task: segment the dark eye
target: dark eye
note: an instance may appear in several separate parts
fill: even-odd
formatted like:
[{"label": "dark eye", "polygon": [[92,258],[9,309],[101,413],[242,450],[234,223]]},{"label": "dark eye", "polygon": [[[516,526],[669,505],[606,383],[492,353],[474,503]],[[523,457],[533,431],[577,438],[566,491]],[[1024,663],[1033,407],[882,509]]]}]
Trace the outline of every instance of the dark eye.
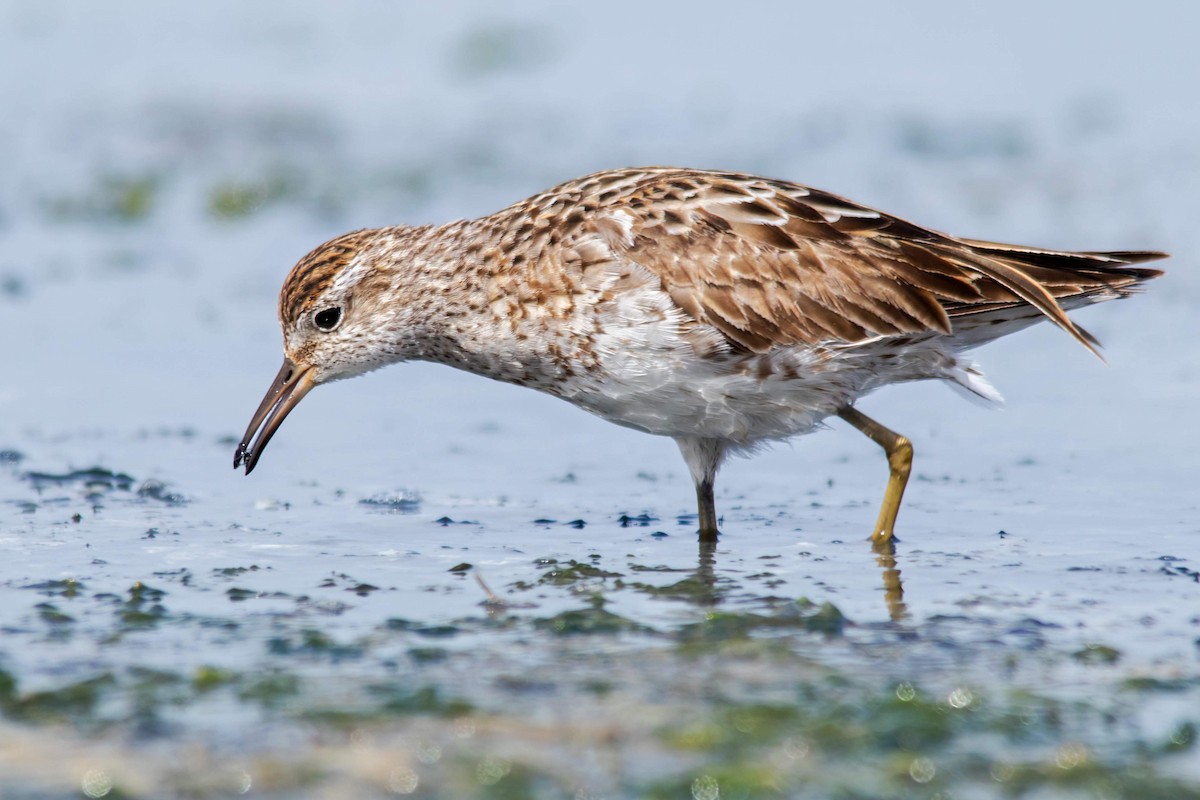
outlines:
[{"label": "dark eye", "polygon": [[317,312],[313,317],[315,325],[320,329],[326,331],[331,331],[337,326],[341,319],[342,311],[340,307],[330,307]]}]

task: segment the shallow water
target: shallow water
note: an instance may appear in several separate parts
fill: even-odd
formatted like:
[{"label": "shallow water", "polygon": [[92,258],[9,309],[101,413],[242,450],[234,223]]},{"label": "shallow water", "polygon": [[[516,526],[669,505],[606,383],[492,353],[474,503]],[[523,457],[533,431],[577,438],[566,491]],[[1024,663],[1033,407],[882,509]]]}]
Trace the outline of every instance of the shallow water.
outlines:
[{"label": "shallow water", "polygon": [[[0,180],[0,292],[5,348],[0,411],[0,797],[14,797],[544,797],[1199,797],[1200,589],[1196,328],[1200,117],[1186,99],[1199,66],[1180,7],[1012,6],[1003,19],[945,2],[858,17],[780,5],[731,20],[702,5],[682,20],[666,9],[609,3],[603,16],[527,3],[514,11],[467,3],[440,10],[379,3],[263,5],[208,3],[182,25],[165,6],[131,1],[103,11],[45,2],[0,5],[6,74],[0,144],[11,156]],[[353,227],[474,216],[590,169],[638,163],[674,163],[751,170],[819,185],[945,230],[1052,246],[1168,249],[1176,256],[1145,296],[1076,314],[1106,345],[1107,368],[1048,325],[982,349],[977,357],[1010,404],[1001,412],[978,409],[939,386],[896,386],[864,400],[863,409],[915,440],[917,459],[892,557],[866,545],[887,469],[875,445],[841,425],[724,468],[717,492],[725,535],[713,552],[697,548],[691,486],[673,443],[613,427],[552,399],[429,365],[405,365],[314,392],[290,418],[250,478],[230,469],[235,442],[280,360],[273,296],[291,263],[320,240]]]}]

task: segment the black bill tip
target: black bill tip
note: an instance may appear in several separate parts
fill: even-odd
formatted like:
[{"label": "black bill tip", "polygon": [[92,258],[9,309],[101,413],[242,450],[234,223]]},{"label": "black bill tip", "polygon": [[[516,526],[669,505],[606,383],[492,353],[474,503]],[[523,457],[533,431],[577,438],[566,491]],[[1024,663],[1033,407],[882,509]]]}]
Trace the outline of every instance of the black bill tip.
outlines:
[{"label": "black bill tip", "polygon": [[279,372],[257,408],[245,433],[234,454],[233,465],[235,469],[244,465],[244,473],[248,475],[255,467],[268,442],[290,412],[315,384],[312,377],[312,369],[300,369],[289,359],[285,359]]}]

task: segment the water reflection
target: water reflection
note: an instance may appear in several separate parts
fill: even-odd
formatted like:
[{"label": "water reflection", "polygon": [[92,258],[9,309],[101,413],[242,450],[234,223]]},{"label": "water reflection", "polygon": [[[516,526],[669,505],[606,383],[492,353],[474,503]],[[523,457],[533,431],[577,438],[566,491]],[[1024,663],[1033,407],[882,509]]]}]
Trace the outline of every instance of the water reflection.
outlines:
[{"label": "water reflection", "polygon": [[897,565],[894,540],[890,539],[882,542],[872,540],[872,550],[875,554],[876,563],[882,570],[886,606],[888,611],[889,617],[892,621],[899,621],[907,617],[908,613],[907,607],[904,601],[904,593],[901,578],[901,572]]},{"label": "water reflection", "polygon": [[[904,598],[904,592],[894,539],[883,542],[872,540],[871,547],[877,565],[881,570],[886,608],[889,618],[895,623],[908,617],[908,610]],[[693,598],[697,605],[708,607],[717,605],[721,598],[717,588],[716,564],[717,540],[700,536],[698,540],[698,557]]]},{"label": "water reflection", "polygon": [[715,572],[717,539],[700,536],[698,540],[698,566],[696,572],[696,582],[698,589],[696,596],[698,605],[709,607],[714,606],[718,603],[719,599],[716,589],[716,576]]}]

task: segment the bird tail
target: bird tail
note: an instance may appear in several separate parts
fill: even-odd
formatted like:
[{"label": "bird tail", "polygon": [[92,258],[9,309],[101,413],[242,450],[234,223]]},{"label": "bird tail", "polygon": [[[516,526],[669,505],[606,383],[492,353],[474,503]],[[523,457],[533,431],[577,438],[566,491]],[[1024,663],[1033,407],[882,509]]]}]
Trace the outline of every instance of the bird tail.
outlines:
[{"label": "bird tail", "polygon": [[1160,270],[1132,265],[1164,258],[1167,254],[1153,251],[1071,252],[1039,249],[971,239],[957,239],[965,248],[948,248],[939,254],[988,279],[977,286],[984,296],[977,300],[947,303],[945,307],[953,326],[955,343],[962,348],[977,346],[1047,318],[1069,333],[1098,357],[1099,341],[1066,315],[1067,310],[1098,302],[1125,297],[1139,292],[1143,284],[1163,274]]}]

